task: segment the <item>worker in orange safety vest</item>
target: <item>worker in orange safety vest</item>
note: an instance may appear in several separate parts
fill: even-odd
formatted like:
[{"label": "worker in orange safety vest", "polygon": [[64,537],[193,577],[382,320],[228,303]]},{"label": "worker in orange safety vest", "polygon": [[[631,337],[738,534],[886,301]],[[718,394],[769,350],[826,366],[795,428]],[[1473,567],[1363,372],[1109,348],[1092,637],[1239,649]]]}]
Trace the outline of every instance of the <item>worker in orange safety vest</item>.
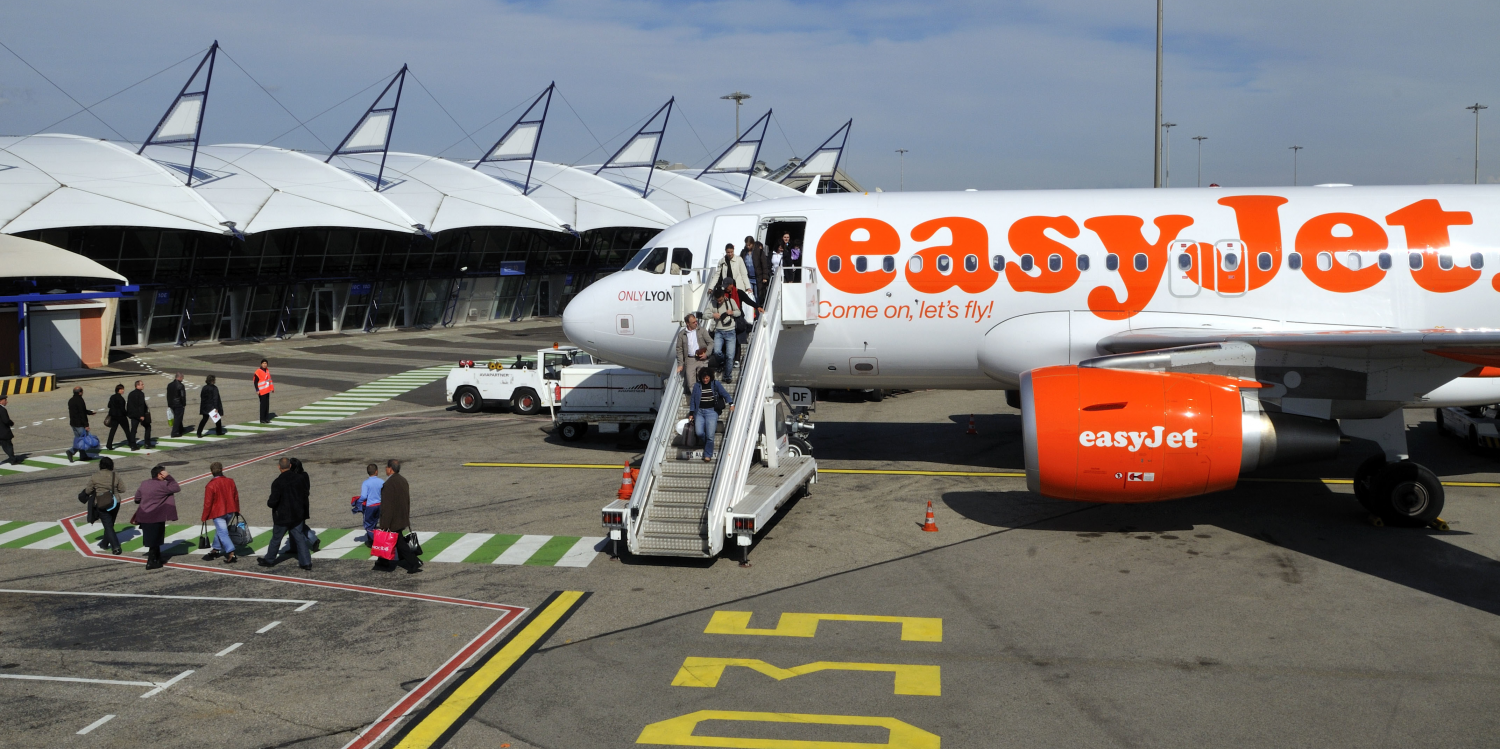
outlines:
[{"label": "worker in orange safety vest", "polygon": [[265,424],[270,423],[275,414],[270,411],[270,395],[275,390],[269,370],[268,360],[262,359],[258,369],[254,371],[252,378],[260,403],[260,423]]}]

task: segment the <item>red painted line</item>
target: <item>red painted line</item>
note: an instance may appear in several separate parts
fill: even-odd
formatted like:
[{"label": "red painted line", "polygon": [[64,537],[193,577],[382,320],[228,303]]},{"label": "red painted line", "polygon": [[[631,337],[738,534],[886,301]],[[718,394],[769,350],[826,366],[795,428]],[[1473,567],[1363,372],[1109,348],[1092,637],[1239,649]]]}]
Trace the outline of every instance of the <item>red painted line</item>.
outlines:
[{"label": "red painted line", "polygon": [[497,620],[414,689],[384,713],[346,745],[342,749],[365,749],[384,737],[402,720],[412,714],[425,699],[451,679],[456,671],[501,638],[507,628],[527,610],[517,608]]}]

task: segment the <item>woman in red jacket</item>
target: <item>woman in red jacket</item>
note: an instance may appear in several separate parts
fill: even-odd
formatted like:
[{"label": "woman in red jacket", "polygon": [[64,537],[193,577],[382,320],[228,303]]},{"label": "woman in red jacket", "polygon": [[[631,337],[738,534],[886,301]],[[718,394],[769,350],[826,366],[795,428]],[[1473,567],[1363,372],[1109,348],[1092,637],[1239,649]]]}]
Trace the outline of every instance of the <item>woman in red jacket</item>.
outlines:
[{"label": "woman in red jacket", "polygon": [[224,475],[221,462],[212,462],[209,467],[213,477],[205,487],[202,522],[212,521],[216,530],[211,551],[202,558],[209,561],[222,557],[225,564],[237,563],[234,544],[228,528],[239,511],[239,500],[236,483]]}]

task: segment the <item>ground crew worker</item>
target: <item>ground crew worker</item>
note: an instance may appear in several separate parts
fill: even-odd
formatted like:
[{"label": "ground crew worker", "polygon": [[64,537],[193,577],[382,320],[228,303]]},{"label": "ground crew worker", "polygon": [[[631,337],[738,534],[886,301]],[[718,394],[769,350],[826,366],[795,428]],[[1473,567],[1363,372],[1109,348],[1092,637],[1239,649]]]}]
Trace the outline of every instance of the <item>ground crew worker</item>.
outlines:
[{"label": "ground crew worker", "polygon": [[270,395],[275,390],[269,370],[268,360],[262,359],[258,369],[253,373],[252,378],[260,403],[260,423],[269,424],[275,415],[270,410]]},{"label": "ground crew worker", "polygon": [[186,402],[186,392],[182,373],[177,373],[173,381],[168,384],[166,388],[167,405],[171,422],[170,436],[174,438],[182,436],[184,432],[183,421]]}]

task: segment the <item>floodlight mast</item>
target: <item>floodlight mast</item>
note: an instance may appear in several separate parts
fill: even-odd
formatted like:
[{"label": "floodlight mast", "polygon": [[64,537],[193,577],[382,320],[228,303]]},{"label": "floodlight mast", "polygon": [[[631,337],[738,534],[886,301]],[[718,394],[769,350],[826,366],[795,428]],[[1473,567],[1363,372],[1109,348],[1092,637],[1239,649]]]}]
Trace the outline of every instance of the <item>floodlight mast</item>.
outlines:
[{"label": "floodlight mast", "polygon": [[1474,184],[1478,185],[1479,151],[1479,111],[1489,108],[1487,106],[1477,103],[1464,109],[1473,111],[1475,116],[1475,135],[1474,158]]},{"label": "floodlight mast", "polygon": [[1207,136],[1203,136],[1195,136],[1191,139],[1197,141],[1197,187],[1201,187],[1201,167],[1202,141],[1207,139]]},{"label": "floodlight mast", "polygon": [[1166,133],[1163,151],[1163,165],[1162,186],[1167,188],[1170,184],[1170,128],[1175,127],[1177,123],[1163,122],[1162,128]]},{"label": "floodlight mast", "polygon": [[901,148],[895,150],[899,155],[899,172],[898,191],[904,192],[904,154],[910,151],[909,149]]},{"label": "floodlight mast", "polygon": [[740,128],[740,108],[743,102],[752,96],[736,90],[734,93],[719,97],[723,100],[733,100],[735,103],[735,123],[736,141],[740,138],[742,134]]},{"label": "floodlight mast", "polygon": [[1162,91],[1163,69],[1163,0],[1157,0],[1156,21],[1156,59],[1154,135],[1155,139],[1154,154],[1154,170],[1153,187],[1160,189],[1163,185],[1162,162]]},{"label": "floodlight mast", "polygon": [[1288,148],[1294,151],[1294,186],[1297,186],[1298,182],[1297,167],[1297,160],[1298,152],[1304,148],[1299,145],[1295,145]]}]

